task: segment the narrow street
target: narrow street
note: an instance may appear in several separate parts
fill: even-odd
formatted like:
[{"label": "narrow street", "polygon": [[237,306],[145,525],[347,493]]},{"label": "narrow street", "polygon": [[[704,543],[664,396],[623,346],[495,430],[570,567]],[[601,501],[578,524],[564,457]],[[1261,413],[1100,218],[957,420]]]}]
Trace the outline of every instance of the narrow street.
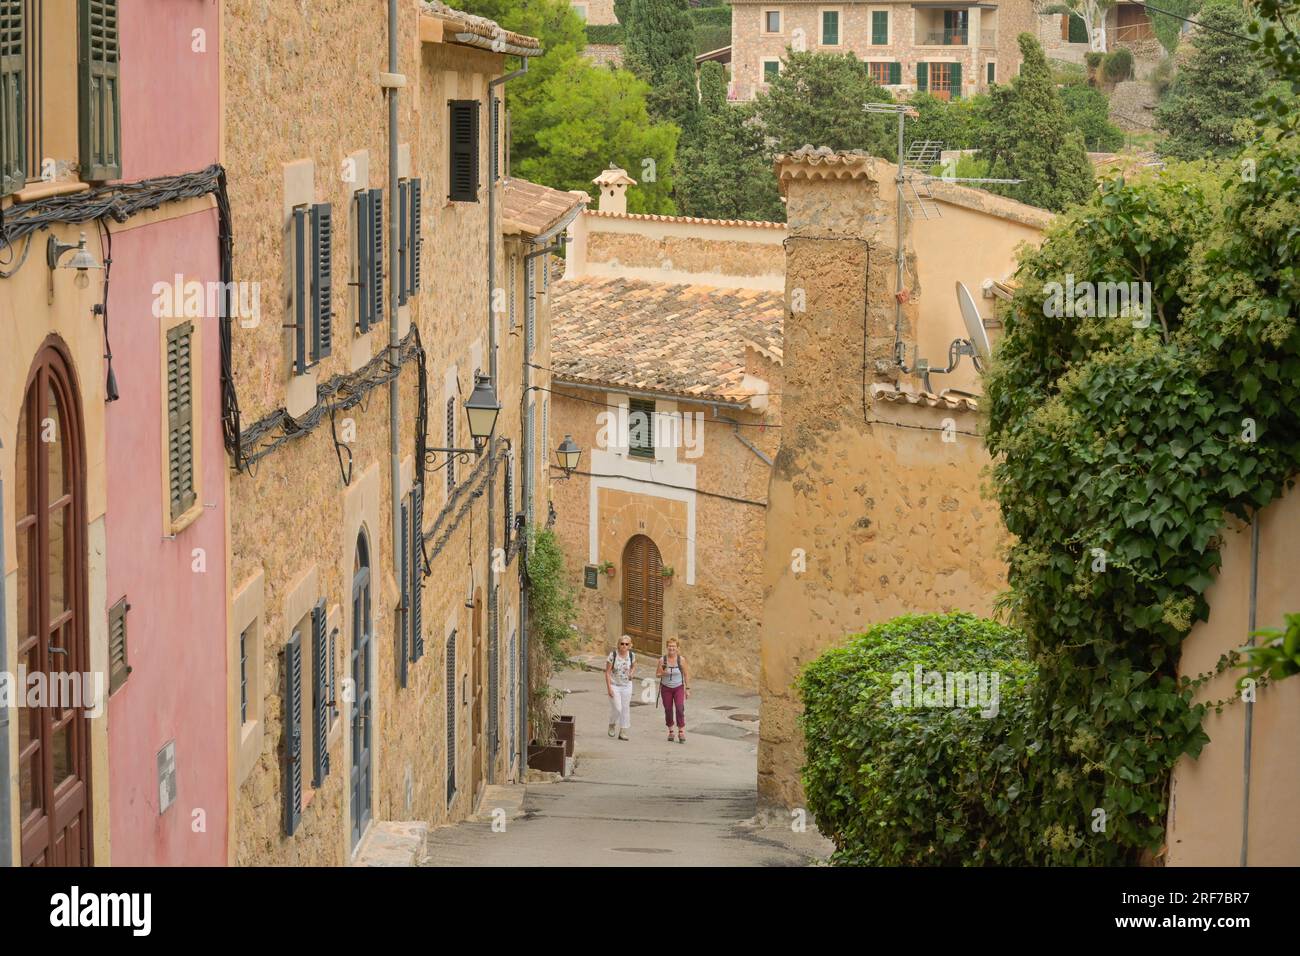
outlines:
[{"label": "narrow street", "polygon": [[[794,832],[788,818],[776,812],[761,822],[755,819],[758,696],[726,685],[695,680],[687,710],[687,744],[667,742],[662,709],[640,701],[641,686],[634,697],[633,723],[628,742],[607,736],[608,700],[601,671],[568,668],[555,674],[554,685],[569,692],[560,710],[577,717],[576,766],[573,776],[557,782],[528,783],[521,802],[519,787],[488,788],[476,821],[431,830],[421,865],[518,866],[802,866],[826,858],[832,847],[811,826],[803,833]],[[504,808],[505,832],[493,831],[493,809]],[[654,674],[639,664],[639,675]]]}]

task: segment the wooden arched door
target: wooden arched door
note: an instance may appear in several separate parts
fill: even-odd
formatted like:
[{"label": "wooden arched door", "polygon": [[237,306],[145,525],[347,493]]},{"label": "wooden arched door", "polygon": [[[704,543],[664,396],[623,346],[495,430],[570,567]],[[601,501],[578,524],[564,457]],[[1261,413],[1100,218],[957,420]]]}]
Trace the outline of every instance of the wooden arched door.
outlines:
[{"label": "wooden arched door", "polygon": [[85,457],[79,399],[69,366],[59,349],[47,344],[36,358],[20,413],[15,462],[18,663],[30,677],[40,674],[49,690],[42,706],[18,709],[18,785],[22,864],[37,866],[88,866],[92,864],[89,719],[94,683],[85,679],[89,674],[84,468]]},{"label": "wooden arched door", "polygon": [[663,578],[661,574],[662,563],[659,550],[652,540],[644,535],[636,535],[630,539],[624,549],[622,565],[623,581],[623,632],[631,636],[636,652],[656,657],[661,653],[663,614]]}]

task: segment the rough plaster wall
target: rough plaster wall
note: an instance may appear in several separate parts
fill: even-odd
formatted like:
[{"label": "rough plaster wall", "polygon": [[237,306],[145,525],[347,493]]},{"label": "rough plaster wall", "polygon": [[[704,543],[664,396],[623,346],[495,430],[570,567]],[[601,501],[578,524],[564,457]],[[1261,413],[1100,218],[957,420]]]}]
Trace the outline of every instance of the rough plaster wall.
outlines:
[{"label": "rough plaster wall", "polygon": [[[235,237],[235,279],[261,281],[264,310],[274,316],[285,299],[281,226],[282,164],[305,158],[314,159],[316,199],[334,204],[336,276],[350,273],[353,252],[347,236],[352,186],[341,181],[342,159],[357,149],[370,150],[370,187],[384,187],[386,218],[394,201],[387,182],[387,111],[373,77],[386,66],[385,20],[375,5],[326,0],[311,7],[239,0],[226,6],[225,57],[242,68],[227,72],[227,155]],[[336,750],[330,776],[306,809],[297,835],[286,840],[281,827],[282,647],[292,623],[281,619],[284,593],[307,565],[315,563],[326,602],[348,604],[351,583],[339,571],[351,558],[339,553],[343,515],[342,477],[328,430],[319,428],[260,461],[253,474],[231,478],[232,580],[245,580],[259,565],[266,573],[264,744],[259,763],[236,796],[235,862],[326,866],[346,862],[347,768]],[[471,575],[487,595],[486,494],[452,536],[425,585],[426,654],[411,670],[408,689],[398,690],[395,658],[397,583],[393,570],[388,471],[388,392],[383,386],[347,415],[355,420],[354,472],[378,465],[383,476],[379,528],[371,529],[375,647],[374,819],[417,819],[437,823],[469,813],[468,787],[461,783],[454,806],[446,808],[444,621],[460,614],[459,673],[469,673],[470,616],[463,606]],[[401,6],[399,50],[408,85],[399,96],[400,136],[412,149],[412,174],[424,179],[424,287],[411,311],[428,353],[430,446],[443,444],[442,380],[445,368],[456,363],[465,394],[472,385],[469,353],[476,339],[486,346],[486,191],[478,204],[446,204],[445,99],[483,97],[486,72],[498,70],[501,58],[481,51],[418,44],[415,7]],[[233,354],[245,426],[284,404],[287,374],[278,322],[264,320],[257,329],[235,329]],[[353,323],[348,299],[336,285],[334,354],[320,365],[318,381],[347,370]],[[400,378],[400,456],[406,461],[414,450],[416,368],[409,362]],[[519,364],[503,363],[501,434],[518,433]],[[458,781],[468,780],[469,710],[458,704]],[[426,527],[445,504],[442,472],[427,478]],[[518,617],[512,566],[502,580],[503,622],[508,601]],[[330,49],[331,70],[321,72],[310,50]],[[387,337],[389,316],[374,338]],[[339,648],[342,668],[349,648]],[[486,157],[487,121],[481,153]]]},{"label": "rough plaster wall", "polygon": [[729,276],[753,276],[780,275],[784,265],[782,247],[777,245],[670,236],[656,238],[651,236],[600,231],[596,228],[589,228],[587,243],[587,261],[594,263],[604,263],[697,274],[717,273]]},{"label": "rough plaster wall", "polygon": [[[808,310],[786,316],[781,443],[769,491],[760,687],[762,696],[759,787],[761,798],[795,806],[801,801],[802,742],[796,723],[799,707],[792,685],[803,665],[843,637],[902,613],[965,609],[987,615],[1005,576],[1000,556],[1004,534],[995,505],[979,499],[979,475],[988,458],[980,441],[961,434],[953,444],[941,441],[942,419],[952,417],[960,431],[975,431],[974,415],[943,410],[864,404],[863,391],[872,381],[890,381],[894,317],[894,221],[892,201],[881,199],[875,180],[789,181],[788,192],[792,239],[788,245],[787,290],[803,289]],[[911,344],[915,305],[904,309],[904,342]],[[807,570],[795,570],[801,553]]]}]

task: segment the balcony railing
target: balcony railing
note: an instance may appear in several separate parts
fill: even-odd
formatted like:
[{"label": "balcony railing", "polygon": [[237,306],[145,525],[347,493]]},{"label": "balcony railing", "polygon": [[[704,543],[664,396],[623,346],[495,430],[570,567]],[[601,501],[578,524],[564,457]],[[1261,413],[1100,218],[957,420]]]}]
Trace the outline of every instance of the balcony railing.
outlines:
[{"label": "balcony railing", "polygon": [[926,31],[918,42],[923,45],[937,46],[942,45],[968,45],[968,30],[964,28],[943,28],[945,29]]}]

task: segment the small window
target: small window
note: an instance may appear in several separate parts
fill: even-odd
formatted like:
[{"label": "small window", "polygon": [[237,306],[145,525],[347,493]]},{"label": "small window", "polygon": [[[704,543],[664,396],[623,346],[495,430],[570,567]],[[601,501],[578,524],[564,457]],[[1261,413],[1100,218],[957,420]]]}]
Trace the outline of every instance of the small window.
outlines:
[{"label": "small window", "polygon": [[631,399],[629,403],[628,432],[628,442],[629,454],[634,457],[654,459],[655,455],[654,430],[655,412],[655,404],[653,400]]},{"label": "small window", "polygon": [[986,65],[987,84],[993,84],[996,82],[996,63],[993,61],[989,61]]},{"label": "small window", "polygon": [[774,34],[781,32],[781,12],[777,10],[764,11],[764,32]]},{"label": "small window", "polygon": [[762,78],[764,83],[771,83],[780,73],[780,60],[768,59],[770,60],[763,60],[761,65],[762,73]]},{"label": "small window", "polygon": [[450,105],[450,118],[449,199],[455,202],[478,202],[479,175],[480,103],[476,100],[451,100]]},{"label": "small window", "polygon": [[874,10],[871,15],[871,26],[872,32],[871,41],[873,45],[887,45],[889,41],[889,12],[885,10]]},{"label": "small window", "polygon": [[582,4],[574,4],[573,9],[582,21],[586,22],[588,18],[587,6]]},{"label": "small window", "polygon": [[166,399],[167,403],[169,508],[171,520],[175,522],[187,514],[196,502],[193,365],[193,322],[184,322],[173,327],[167,331],[166,372]]},{"label": "small window", "polygon": [[127,612],[131,609],[124,596],[109,611],[109,631],[108,638],[110,671],[109,676],[109,694],[115,693],[126,681],[131,669],[128,663],[127,649]]},{"label": "small window", "polygon": [[826,46],[839,46],[839,10],[824,10],[821,15],[821,45]]}]

